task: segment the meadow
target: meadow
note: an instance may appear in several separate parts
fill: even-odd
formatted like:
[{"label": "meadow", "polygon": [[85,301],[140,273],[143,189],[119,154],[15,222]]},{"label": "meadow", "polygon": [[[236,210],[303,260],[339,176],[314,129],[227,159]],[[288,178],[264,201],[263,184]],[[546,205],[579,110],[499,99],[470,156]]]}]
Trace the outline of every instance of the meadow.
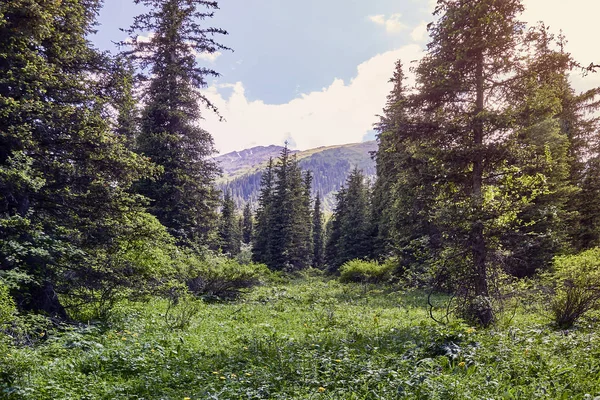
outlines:
[{"label": "meadow", "polygon": [[[495,325],[487,329],[474,328],[454,319],[445,325],[434,322],[429,316],[426,293],[417,291],[406,292],[391,286],[340,283],[337,279],[306,275],[289,280],[283,279],[252,289],[234,302],[210,302],[189,298],[170,308],[165,300],[154,298],[146,302],[123,302],[113,311],[107,321],[40,328],[24,337],[24,345],[15,346],[5,340],[0,345],[0,399],[180,399],[553,399],[600,399],[600,343],[597,323],[593,315],[567,331],[555,329],[539,303],[507,308]],[[442,304],[444,297],[439,295],[432,302]]]}]

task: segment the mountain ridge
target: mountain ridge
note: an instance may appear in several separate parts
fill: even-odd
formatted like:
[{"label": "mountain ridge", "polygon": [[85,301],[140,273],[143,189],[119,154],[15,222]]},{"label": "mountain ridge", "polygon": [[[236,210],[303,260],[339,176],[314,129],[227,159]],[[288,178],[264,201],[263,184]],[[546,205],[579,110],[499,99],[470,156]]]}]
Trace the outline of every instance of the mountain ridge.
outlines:
[{"label": "mountain ridge", "polygon": [[[331,212],[335,204],[335,193],[341,188],[352,169],[356,167],[363,170],[368,179],[373,179],[375,175],[375,162],[370,154],[377,149],[377,144],[375,141],[327,146],[323,146],[302,151],[293,151],[301,168],[313,172],[313,195],[321,194],[324,211]],[[231,152],[215,158],[223,170],[223,176],[216,181],[220,189],[224,191],[230,190],[239,210],[248,201],[256,208],[260,186],[260,177],[267,164],[269,158],[277,159],[283,147],[272,145],[270,146],[259,146],[239,151]]]}]

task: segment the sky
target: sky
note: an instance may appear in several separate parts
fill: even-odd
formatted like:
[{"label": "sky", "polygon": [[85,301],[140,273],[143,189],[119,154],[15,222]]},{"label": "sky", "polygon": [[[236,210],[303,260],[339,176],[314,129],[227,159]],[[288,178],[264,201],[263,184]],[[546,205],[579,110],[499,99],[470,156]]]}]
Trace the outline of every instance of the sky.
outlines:
[{"label": "sky", "polygon": [[[212,134],[217,148],[221,154],[254,146],[281,145],[287,140],[291,148],[302,150],[322,146],[374,140],[373,126],[384,105],[391,87],[389,82],[396,60],[401,59],[406,67],[417,61],[422,55],[428,40],[426,26],[432,19],[435,0],[221,0],[214,17],[205,24],[226,29],[230,33],[219,41],[234,50],[210,56],[199,56],[198,63],[215,69],[222,75],[211,82],[204,92],[218,106],[224,122],[207,110],[203,111],[201,125]],[[521,19],[528,23],[545,22],[554,33],[563,32],[568,41],[567,49],[581,64],[600,63],[600,47],[595,40],[594,30],[600,10],[600,0],[524,0],[525,12]],[[130,0],[105,0],[99,19],[98,33],[90,38],[100,49],[116,52],[114,42],[122,40],[127,36],[119,29],[129,27],[134,16],[145,10]],[[578,74],[571,77],[575,88],[581,91],[600,85],[600,73],[583,77]]]}]

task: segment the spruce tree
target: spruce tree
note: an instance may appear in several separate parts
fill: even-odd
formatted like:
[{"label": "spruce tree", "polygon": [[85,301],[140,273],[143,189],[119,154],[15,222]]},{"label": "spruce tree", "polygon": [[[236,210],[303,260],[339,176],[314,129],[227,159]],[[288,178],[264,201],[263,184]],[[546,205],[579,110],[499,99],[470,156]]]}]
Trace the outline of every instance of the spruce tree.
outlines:
[{"label": "spruce tree", "polygon": [[336,208],[334,210],[331,235],[328,239],[327,260],[330,269],[336,269],[347,261],[354,259],[368,259],[372,252],[372,226],[370,221],[371,211],[369,199],[370,195],[368,185],[362,172],[355,167],[346,181],[346,187],[338,192]]},{"label": "spruce tree", "polygon": [[[501,244],[509,232],[519,232],[520,238],[525,240],[531,232],[527,228],[539,223],[538,238],[551,232],[549,226],[539,214],[556,207],[560,208],[566,193],[570,190],[564,181],[566,140],[546,103],[555,103],[557,98],[549,94],[558,87],[559,80],[553,78],[546,81],[528,72],[532,66],[527,55],[523,24],[517,19],[523,8],[520,0],[439,0],[435,13],[438,18],[429,28],[431,38],[426,55],[416,68],[417,84],[415,93],[407,98],[403,127],[398,132],[400,151],[405,152],[398,187],[417,188],[406,198],[408,205],[399,209],[418,210],[416,221],[426,221],[431,227],[423,231],[437,256],[432,264],[439,268],[438,274],[461,295],[464,301],[463,315],[485,325],[493,322],[494,316],[490,303],[490,269],[502,266],[511,257],[510,248]],[[408,245],[422,245],[422,239]]]},{"label": "spruce tree", "polygon": [[261,179],[261,192],[257,214],[255,234],[253,245],[253,259],[258,262],[263,262],[272,269],[279,270],[298,270],[309,266],[312,258],[311,244],[311,200],[310,196],[312,177],[309,173],[303,174],[295,157],[291,155],[286,145],[274,166],[271,159],[267,169]]},{"label": "spruce tree", "polygon": [[[141,119],[141,130],[137,142],[137,150],[163,169],[163,173],[153,179],[143,180],[138,187],[139,192],[152,200],[150,209],[178,240],[180,244],[194,245],[207,243],[209,234],[214,226],[218,195],[213,186],[215,177],[219,174],[218,165],[208,158],[215,152],[212,136],[198,125],[201,117],[200,103],[210,110],[216,112],[216,107],[198,90],[207,86],[207,78],[220,76],[215,70],[197,65],[197,53],[212,53],[228,49],[216,41],[214,36],[228,34],[222,29],[203,26],[202,21],[212,17],[218,6],[217,1],[167,0],[135,0],[135,4],[142,4],[150,8],[148,12],[136,17],[132,26],[128,31],[131,40],[121,43],[133,47],[125,54],[138,63],[141,80],[146,83],[143,96],[145,103]],[[149,40],[141,40],[137,34],[152,32]]]},{"label": "spruce tree", "polygon": [[258,207],[255,220],[256,221],[254,233],[252,241],[252,256],[254,261],[258,263],[271,264],[270,249],[270,242],[273,234],[270,222],[273,203],[274,178],[273,169],[273,161],[270,157],[267,167],[261,176],[261,187],[258,202]]},{"label": "spruce tree", "polygon": [[250,244],[251,242],[253,230],[253,221],[252,214],[250,206],[250,203],[246,203],[243,211],[242,224],[242,239],[245,244]]},{"label": "spruce tree", "polygon": [[[92,31],[101,1],[66,0],[61,2],[41,2],[18,0],[0,3],[0,152],[0,263],[2,270],[15,270],[27,274],[30,278],[20,282],[17,302],[21,308],[65,318],[66,314],[57,294],[64,294],[63,300],[86,292],[91,296],[79,298],[76,302],[93,300],[95,294],[125,285],[138,274],[134,262],[120,270],[107,255],[123,244],[123,238],[132,233],[130,228],[145,217],[138,198],[130,193],[131,183],[148,174],[150,164],[127,149],[126,137],[114,133],[111,123],[111,107],[116,102],[110,95],[119,89],[106,83],[116,79],[111,73],[112,61],[92,47],[86,38]],[[143,229],[138,236],[145,237],[147,230]]]},{"label": "spruce tree", "polygon": [[230,191],[227,191],[224,196],[219,224],[219,236],[220,248],[223,253],[234,256],[240,253],[240,236],[239,224],[236,215],[235,204]]},{"label": "spruce tree", "polygon": [[314,203],[312,233],[313,235],[312,239],[313,249],[312,266],[315,268],[321,268],[324,263],[324,237],[323,216],[321,208],[321,203],[320,196],[318,193]]}]

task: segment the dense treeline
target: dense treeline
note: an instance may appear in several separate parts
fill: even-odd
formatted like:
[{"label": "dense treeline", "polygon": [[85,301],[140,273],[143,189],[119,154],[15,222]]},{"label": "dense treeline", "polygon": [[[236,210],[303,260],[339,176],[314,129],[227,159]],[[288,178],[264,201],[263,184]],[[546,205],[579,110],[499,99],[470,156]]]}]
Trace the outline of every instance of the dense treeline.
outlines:
[{"label": "dense treeline", "polygon": [[254,261],[265,264],[272,269],[279,270],[294,271],[306,268],[314,263],[315,259],[320,263],[321,254],[319,250],[322,246],[322,220],[320,216],[320,201],[315,201],[317,209],[313,212],[313,204],[311,196],[312,176],[310,172],[303,172],[295,156],[291,155],[286,145],[275,164],[271,159],[262,177],[261,190],[256,218],[255,233],[253,244],[253,257]]},{"label": "dense treeline", "polygon": [[[278,159],[269,161],[265,170],[227,186],[221,198],[214,182],[220,171],[212,156],[215,151],[213,139],[201,126],[203,108],[219,113],[201,91],[217,71],[197,65],[198,54],[229,50],[214,39],[228,32],[203,25],[218,7],[216,1],[138,0],[148,11],[135,19],[118,57],[98,52],[85,37],[92,32],[101,1],[70,0],[54,2],[18,0],[0,5],[0,294],[25,311],[41,312],[64,320],[92,303],[101,315],[121,298],[157,294],[167,296],[174,305],[187,295],[236,297],[237,289],[257,283],[253,261],[275,270],[293,272],[311,267],[321,268],[350,280],[363,273],[369,283],[383,277],[453,293],[460,300],[459,315],[486,326],[495,320],[496,276],[528,277],[548,272],[556,257],[578,253],[600,246],[600,137],[597,117],[599,88],[578,94],[571,86],[568,76],[583,69],[565,50],[565,38],[553,36],[543,23],[530,28],[518,20],[523,9],[521,0],[439,0],[425,57],[415,66],[416,85],[406,86],[405,67],[399,60],[391,79],[393,87],[376,128],[378,149],[374,154],[376,181],[363,154],[365,144],[329,149],[299,160],[286,146]],[[560,282],[587,282],[573,278],[575,269],[564,263]],[[258,188],[258,196],[238,211],[236,202]],[[330,190],[337,190],[332,217],[325,219]],[[582,263],[597,254],[591,251],[578,258]],[[572,293],[551,284],[555,292]]]},{"label": "dense treeline", "polygon": [[373,198],[378,256],[396,255],[400,269],[426,275],[463,296],[465,315],[486,325],[495,318],[490,305],[491,277],[501,270],[518,277],[531,276],[537,271],[547,269],[555,255],[589,248],[598,245],[598,192],[597,188],[598,132],[595,116],[598,88],[578,95],[569,84],[569,74],[577,72],[577,64],[565,50],[564,38],[552,36],[544,25],[527,28],[518,19],[523,7],[520,0],[488,0],[476,2],[441,0],[435,12],[439,19],[428,28],[431,38],[426,55],[415,69],[417,82],[414,88],[405,87],[403,65],[398,61],[392,80],[394,86],[378,126],[377,178]]},{"label": "dense treeline", "polygon": [[[310,171],[313,177],[312,190],[312,195],[321,194],[321,202],[325,211],[329,213],[335,206],[335,195],[355,167],[361,169],[365,175],[372,179],[375,175],[375,164],[370,155],[377,147],[376,142],[363,142],[365,143],[354,144],[322,149],[314,149],[298,154],[298,164],[303,170]],[[264,171],[262,167],[259,171],[253,171],[243,174],[237,171],[233,177],[228,177],[227,182],[219,185],[220,189],[224,191],[231,191],[236,205],[241,208],[248,203],[255,206],[257,204],[260,191],[261,176]],[[230,166],[231,162],[228,158],[226,165]]]},{"label": "dense treeline", "polygon": [[[110,307],[117,295],[160,291],[159,287],[172,278],[184,285],[182,267],[189,271],[190,260],[182,261],[186,257],[199,257],[202,246],[215,246],[218,196],[213,184],[219,168],[208,158],[215,150],[211,136],[197,124],[203,104],[214,112],[216,108],[197,90],[207,85],[206,76],[218,76],[217,72],[196,65],[196,54],[227,49],[215,40],[216,35],[227,34],[223,29],[204,27],[204,20],[212,16],[217,3],[174,0],[139,0],[149,11],[136,17],[122,53],[116,57],[97,51],[86,38],[92,31],[102,2],[73,0],[58,2],[20,0],[0,3],[0,193],[0,285],[8,288],[19,309],[36,311],[64,319],[91,302],[103,310]],[[154,32],[148,40],[138,40],[138,33]]]}]

